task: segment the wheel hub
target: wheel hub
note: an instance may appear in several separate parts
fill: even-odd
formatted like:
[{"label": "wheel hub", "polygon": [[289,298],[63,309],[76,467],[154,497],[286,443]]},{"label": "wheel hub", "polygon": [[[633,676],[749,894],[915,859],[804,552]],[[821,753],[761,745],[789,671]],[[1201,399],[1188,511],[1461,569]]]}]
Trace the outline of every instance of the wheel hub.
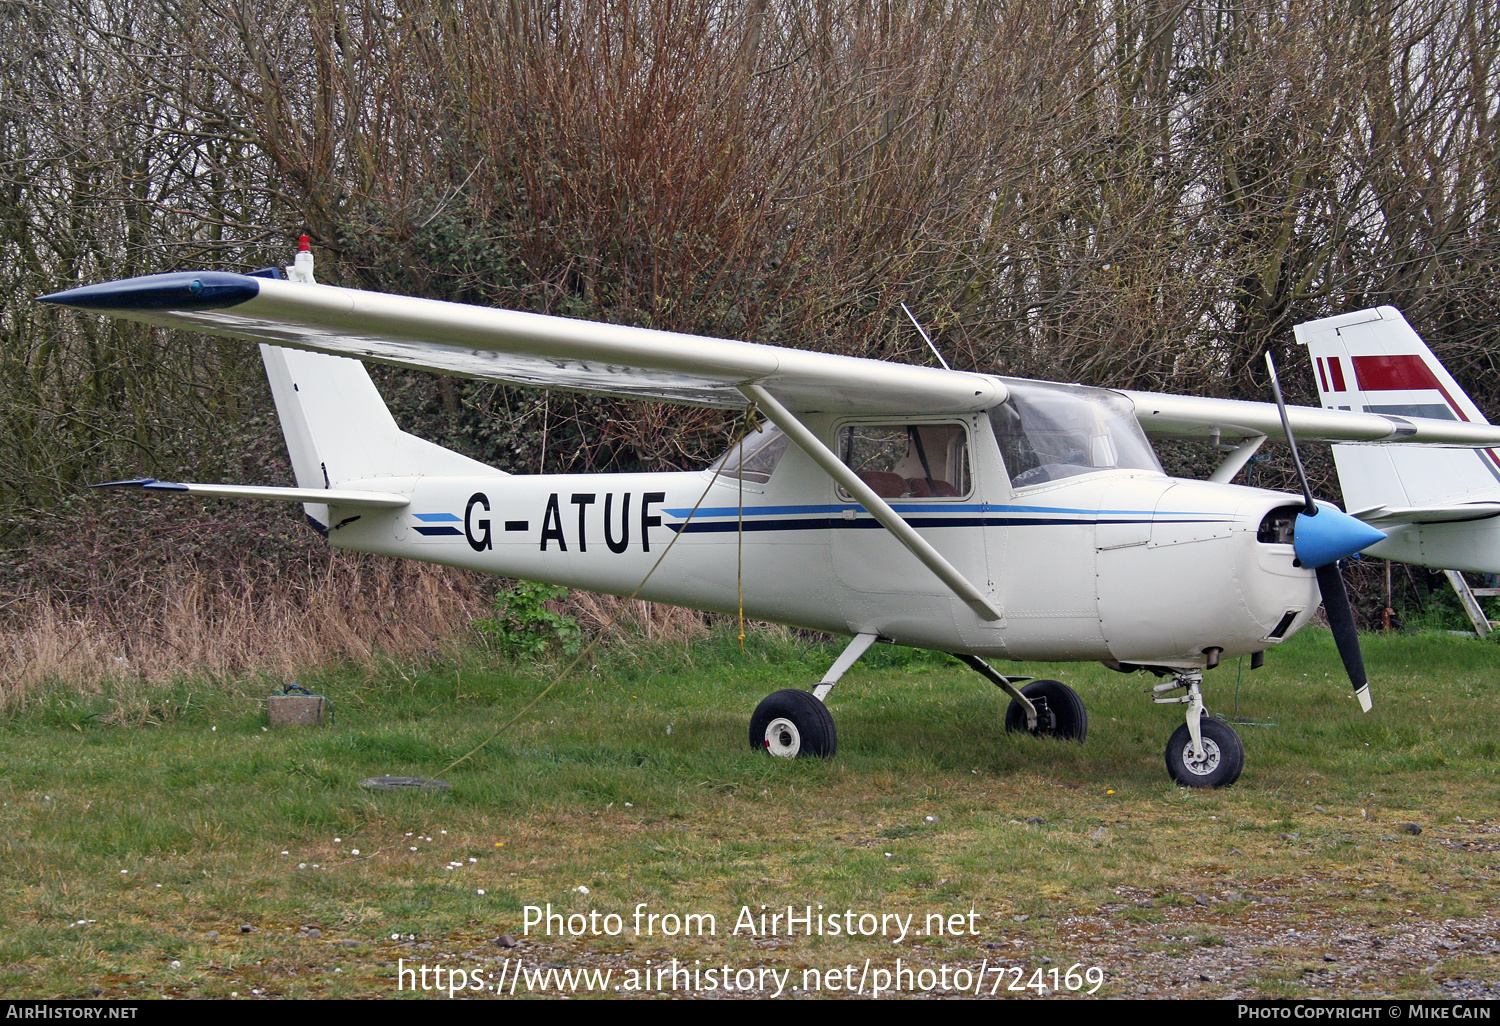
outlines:
[{"label": "wheel hub", "polygon": [[797,755],[801,747],[800,733],[796,725],[789,719],[782,717],[771,720],[765,731],[765,747],[768,753],[776,757],[792,758]]},{"label": "wheel hub", "polygon": [[1200,758],[1194,755],[1193,748],[1191,743],[1185,746],[1183,756],[1184,767],[1190,772],[1198,776],[1207,776],[1211,774],[1219,767],[1222,756],[1220,748],[1217,743],[1207,737],[1202,737],[1201,742],[1204,755]]}]

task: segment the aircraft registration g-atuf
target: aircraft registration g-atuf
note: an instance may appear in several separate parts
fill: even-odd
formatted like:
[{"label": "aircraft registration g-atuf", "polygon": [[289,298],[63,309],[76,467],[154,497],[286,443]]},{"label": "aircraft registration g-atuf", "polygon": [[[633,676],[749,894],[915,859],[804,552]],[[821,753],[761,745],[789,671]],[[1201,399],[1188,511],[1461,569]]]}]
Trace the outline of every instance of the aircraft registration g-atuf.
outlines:
[{"label": "aircraft registration g-atuf", "polygon": [[[837,735],[824,699],[874,641],[950,652],[1011,695],[1006,727],[1082,741],[1088,720],[1079,695],[1061,682],[1006,677],[986,660],[1101,661],[1115,669],[1155,672],[1154,701],[1184,704],[1186,715],[1165,749],[1168,773],[1184,786],[1226,786],[1241,774],[1244,747],[1230,726],[1204,713],[1203,674],[1224,658],[1251,654],[1253,665],[1312,618],[1322,591],[1355,691],[1368,712],[1369,694],[1337,561],[1383,538],[1382,533],[1311,498],[1228,484],[1269,434],[1325,441],[1399,441],[1466,446],[1500,446],[1500,428],[1400,416],[1143,393],[1025,380],[316,285],[306,238],[287,279],[279,271],[166,273],[71,289],[44,300],[133,320],[259,341],[298,485],[294,488],[133,481],[114,484],[167,492],[298,501],[333,545],[616,594],[649,600],[722,612],[749,616],[853,638],[814,690],[782,689],[763,700],[750,719],[750,744],[778,756],[833,755]],[[728,409],[755,407],[767,422],[707,470],[671,473],[510,475],[399,430],[360,360],[547,388]],[[1205,482],[1167,477],[1147,438],[1209,438],[1228,455]],[[676,549],[651,572],[669,542]]]}]

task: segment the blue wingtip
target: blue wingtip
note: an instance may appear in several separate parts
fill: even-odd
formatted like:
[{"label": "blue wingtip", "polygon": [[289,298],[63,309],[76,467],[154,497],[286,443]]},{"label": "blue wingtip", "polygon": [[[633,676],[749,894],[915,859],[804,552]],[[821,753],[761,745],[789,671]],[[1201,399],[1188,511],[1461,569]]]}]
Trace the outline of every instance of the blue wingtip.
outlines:
[{"label": "blue wingtip", "polygon": [[145,487],[156,483],[156,479],[152,478],[138,478],[98,483],[89,485],[90,488],[113,488],[136,487]]},{"label": "blue wingtip", "polygon": [[1294,546],[1297,557],[1303,566],[1315,569],[1335,562],[1387,538],[1385,533],[1333,507],[1320,504],[1316,516],[1309,516],[1302,513],[1297,516],[1294,531]]},{"label": "blue wingtip", "polygon": [[92,310],[197,310],[230,307],[255,297],[259,292],[259,280],[251,276],[224,272],[205,271],[201,272],[176,272],[144,276],[71,289],[40,297],[38,301]]},{"label": "blue wingtip", "polygon": [[184,484],[165,482],[152,478],[140,478],[92,484],[90,488],[125,488],[129,487],[156,490],[189,491],[188,486]]}]

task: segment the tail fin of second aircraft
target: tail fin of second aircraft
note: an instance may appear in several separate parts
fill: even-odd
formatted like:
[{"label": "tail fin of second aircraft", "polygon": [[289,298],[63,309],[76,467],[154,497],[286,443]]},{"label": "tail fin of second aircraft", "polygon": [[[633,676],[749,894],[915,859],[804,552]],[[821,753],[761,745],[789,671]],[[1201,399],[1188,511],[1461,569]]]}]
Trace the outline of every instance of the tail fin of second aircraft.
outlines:
[{"label": "tail fin of second aircraft", "polygon": [[[1307,322],[1295,328],[1297,340],[1308,347],[1322,404],[1326,408],[1373,412],[1391,416],[1418,417],[1488,423],[1478,409],[1396,309],[1383,307]],[[1493,450],[1374,445],[1335,445],[1333,449],[1348,511],[1358,514],[1383,508],[1414,510],[1500,500],[1500,459]]]}]

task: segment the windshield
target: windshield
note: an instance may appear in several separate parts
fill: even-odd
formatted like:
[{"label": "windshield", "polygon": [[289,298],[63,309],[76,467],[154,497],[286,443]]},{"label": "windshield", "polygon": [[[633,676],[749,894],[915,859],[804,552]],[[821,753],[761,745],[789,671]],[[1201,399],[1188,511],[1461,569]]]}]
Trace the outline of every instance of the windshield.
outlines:
[{"label": "windshield", "polygon": [[1131,401],[1116,393],[1088,387],[1006,379],[1010,395],[1006,402],[989,410],[989,417],[1013,486],[1019,488],[1078,475],[1116,469],[1164,472],[1137,421]]},{"label": "windshield", "polygon": [[743,442],[733,446],[728,453],[709,469],[717,469],[720,476],[742,479],[747,482],[762,484],[767,483],[781,458],[785,453],[789,439],[774,425],[766,423],[744,437]]}]

